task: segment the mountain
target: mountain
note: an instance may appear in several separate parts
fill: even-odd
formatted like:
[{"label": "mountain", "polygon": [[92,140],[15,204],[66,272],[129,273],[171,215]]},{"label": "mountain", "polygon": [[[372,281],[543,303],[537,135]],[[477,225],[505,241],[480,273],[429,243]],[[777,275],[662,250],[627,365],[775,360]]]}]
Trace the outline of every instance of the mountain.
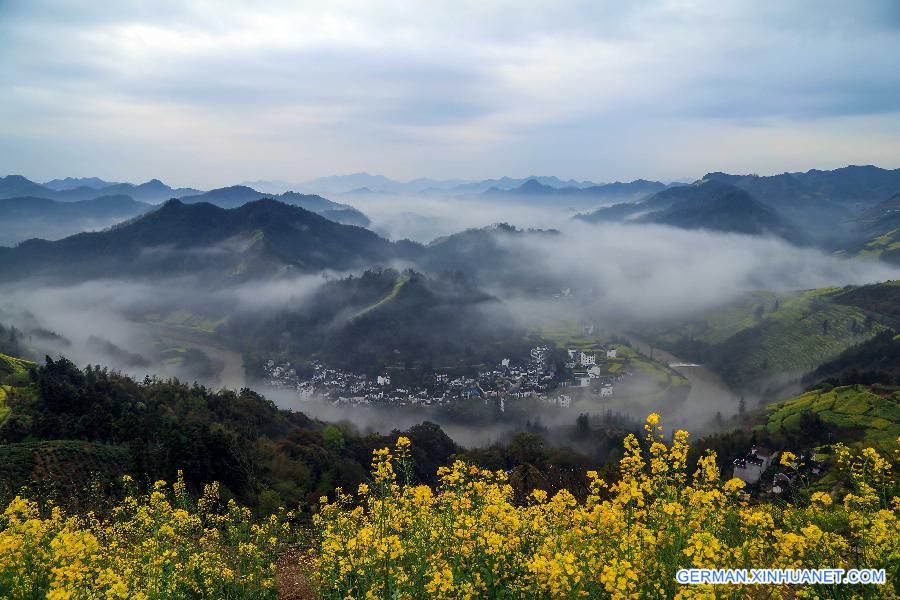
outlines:
[{"label": "mountain", "polygon": [[236,208],[244,204],[267,197],[276,199],[286,204],[300,207],[340,223],[365,227],[370,224],[369,218],[351,206],[335,202],[316,195],[301,194],[290,191],[275,196],[264,194],[249,187],[240,185],[216,189],[204,193],[186,196],[179,199],[183,202],[190,204],[202,202],[207,202],[223,208]]},{"label": "mountain", "polygon": [[702,229],[756,235],[774,235],[795,243],[805,243],[805,236],[801,231],[744,191],[732,185],[713,180],[702,180],[691,185],[672,187],[660,192],[641,202],[619,204],[574,217],[589,223],[620,221],[631,223],[649,223],[666,225],[686,229]]},{"label": "mountain", "polygon": [[98,189],[89,185],[84,185],[57,190],[35,183],[20,175],[10,175],[0,179],[0,199],[5,198],[25,197],[29,196],[69,202],[92,199],[101,196],[109,196],[126,195],[137,201],[152,203],[159,203],[174,197],[200,193],[192,188],[184,188],[174,189],[156,179],[137,185],[126,183],[110,184]]},{"label": "mountain", "polygon": [[60,191],[85,187],[96,189],[100,189],[114,185],[118,185],[118,182],[109,182],[96,177],[87,177],[77,178],[67,177],[63,179],[56,179],[43,183],[43,186],[53,190]]},{"label": "mountain", "polygon": [[250,279],[289,270],[316,272],[325,269],[342,270],[385,262],[402,256],[412,248],[408,245],[396,245],[363,228],[339,224],[304,209],[265,198],[234,209],[224,209],[208,203],[187,204],[173,199],[157,210],[108,231],[78,234],[58,241],[29,240],[14,248],[0,248],[0,279],[13,279],[36,275],[69,279],[109,276],[176,276],[182,274],[207,275],[213,279],[232,278]]},{"label": "mountain", "polygon": [[557,274],[544,272],[535,268],[529,257],[537,242],[561,235],[557,230],[520,230],[503,222],[488,227],[468,230],[439,238],[426,245],[419,263],[430,272],[463,271],[483,285],[500,283],[518,289],[553,288],[557,286]]},{"label": "mountain", "polygon": [[154,208],[153,205],[135,201],[130,196],[119,195],[115,196],[102,196],[94,199],[75,202],[60,202],[44,198],[24,197],[4,199],[0,200],[0,246],[11,246],[30,238],[57,239],[88,230],[102,229],[144,213]]},{"label": "mountain", "polygon": [[637,179],[631,182],[581,186],[577,185],[567,185],[557,187],[543,183],[537,179],[529,179],[519,186],[507,189],[493,186],[481,194],[491,198],[506,198],[528,202],[537,201],[543,203],[549,198],[562,199],[569,205],[582,208],[618,202],[636,202],[668,188],[667,184]]},{"label": "mountain", "polygon": [[[102,189],[105,194],[125,194],[129,195],[136,200],[151,203],[160,203],[170,199],[200,193],[200,191],[192,188],[173,188],[156,179],[149,180],[151,181],[136,185],[128,183],[124,183],[110,186]],[[69,192],[74,192],[79,190],[72,190]]]},{"label": "mountain", "polygon": [[831,288],[785,293],[757,292],[745,295],[735,301],[691,319],[646,327],[640,335],[683,359],[705,364],[736,388],[759,392],[801,376],[822,364],[836,358],[843,352],[888,330],[893,321],[886,313],[898,305],[896,296],[874,285],[843,289]]},{"label": "mountain", "polygon": [[366,187],[373,189],[384,189],[390,191],[399,191],[404,187],[402,183],[380,175],[373,175],[363,172],[353,174],[321,177],[310,180],[298,185],[300,189],[320,194],[325,193],[343,193],[357,188]]},{"label": "mountain", "polygon": [[703,179],[734,185],[749,193],[759,201],[794,223],[802,223],[805,230],[822,244],[834,247],[840,247],[871,235],[856,230],[852,225],[857,216],[879,203],[900,192],[900,169],[889,170],[873,166],[851,166],[831,170],[811,170],[804,173],[785,173],[773,176],[733,175],[718,172],[705,175]]},{"label": "mountain", "polygon": [[297,186],[289,182],[281,180],[256,180],[242,182],[240,185],[252,188],[267,194],[281,194],[292,189]]},{"label": "mountain", "polygon": [[329,281],[309,300],[269,318],[255,315],[233,319],[229,325],[229,335],[246,341],[245,363],[257,371],[269,359],[298,365],[315,359],[337,368],[362,369],[371,376],[381,374],[386,366],[417,372],[426,365],[472,367],[474,363],[496,364],[517,347],[524,356],[528,348],[524,336],[501,302],[476,288],[463,275],[446,273],[429,277],[415,271],[367,270],[361,276]]},{"label": "mountain", "polygon": [[54,190],[47,188],[29,180],[21,175],[10,175],[0,178],[0,198],[8,198],[34,196],[47,198],[54,194]]},{"label": "mountain", "polygon": [[771,209],[756,200],[746,192],[735,187],[709,182],[704,182],[698,185],[676,187],[661,193],[672,197],[674,201],[667,208],[637,217],[636,222],[660,224],[686,229],[701,229],[755,235],[774,235],[795,243],[805,242],[805,238],[797,228],[787,222]]}]

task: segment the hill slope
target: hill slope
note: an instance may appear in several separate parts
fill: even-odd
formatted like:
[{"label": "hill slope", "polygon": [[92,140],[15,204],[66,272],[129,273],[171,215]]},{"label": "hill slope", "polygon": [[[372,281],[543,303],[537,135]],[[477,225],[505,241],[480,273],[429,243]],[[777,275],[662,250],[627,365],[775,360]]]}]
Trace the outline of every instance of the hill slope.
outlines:
[{"label": "hill slope", "polygon": [[[648,329],[642,334],[682,358],[704,363],[723,376],[727,382],[739,388],[758,390],[770,380],[782,377],[797,377],[886,330],[870,310],[842,299],[855,290],[824,289],[802,292],[779,294],[760,292],[750,294],[721,309],[709,311],[698,319]],[[856,289],[858,295],[877,293],[877,286],[867,286]]]},{"label": "hill slope", "polygon": [[766,407],[766,429],[771,433],[799,428],[804,413],[818,416],[824,423],[848,430],[841,438],[849,441],[854,438],[866,445],[882,446],[886,448],[896,447],[896,441],[900,434],[900,389],[875,386],[852,385],[832,388],[826,387],[810,391],[793,398]]},{"label": "hill slope", "polygon": [[511,351],[509,347],[521,343],[523,353],[527,352],[523,331],[519,330],[500,302],[469,284],[464,278],[453,275],[429,277],[410,271],[403,273],[388,269],[383,271],[367,271],[361,276],[328,282],[310,299],[272,318],[244,318],[231,322],[229,334],[247,340],[245,362],[249,369],[259,371],[266,360],[273,359],[299,364],[304,361],[319,360],[333,366],[375,375],[387,366],[418,369],[428,364],[436,366],[466,366],[480,362],[497,362]]}]

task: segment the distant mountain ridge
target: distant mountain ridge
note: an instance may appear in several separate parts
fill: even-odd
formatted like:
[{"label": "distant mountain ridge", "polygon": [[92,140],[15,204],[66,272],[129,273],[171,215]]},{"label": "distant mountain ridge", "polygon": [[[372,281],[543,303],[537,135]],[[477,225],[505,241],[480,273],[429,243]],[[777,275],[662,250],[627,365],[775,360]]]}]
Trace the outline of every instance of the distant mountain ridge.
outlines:
[{"label": "distant mountain ridge", "polygon": [[74,180],[55,180],[58,188],[61,184],[64,189],[55,189],[33,182],[20,175],[11,175],[0,178],[0,199],[30,196],[68,202],[88,200],[101,196],[129,195],[133,200],[155,204],[176,197],[199,193],[201,192],[192,188],[172,188],[156,178],[141,184],[115,183],[98,188],[87,185],[68,187]]},{"label": "distant mountain ridge", "polygon": [[0,246],[10,246],[30,238],[57,239],[88,230],[101,229],[152,210],[154,205],[136,201],[126,195],[112,195],[74,202],[66,202],[34,197],[24,197],[0,199]]},{"label": "distant mountain ridge", "polygon": [[629,182],[618,182],[580,187],[573,186],[555,187],[541,183],[538,179],[529,179],[520,186],[508,189],[492,187],[482,193],[484,197],[510,199],[522,202],[550,199],[559,200],[582,208],[618,202],[635,202],[671,187],[658,181],[637,180]]},{"label": "distant mountain ridge", "polygon": [[590,223],[617,222],[667,225],[684,229],[700,229],[752,235],[774,235],[795,243],[806,243],[806,237],[798,228],[758,201],[745,191],[732,185],[714,180],[702,180],[691,185],[672,187],[658,193],[640,202],[618,204],[586,214],[576,215],[576,219]]},{"label": "distant mountain ridge", "polygon": [[207,275],[213,280],[234,278],[249,279],[277,274],[284,271],[317,272],[325,269],[342,270],[384,263],[404,257],[418,246],[408,243],[392,243],[364,228],[339,224],[305,209],[265,198],[233,209],[224,209],[205,202],[188,204],[172,199],[156,210],[108,231],[78,234],[58,241],[29,240],[14,248],[0,248],[0,281],[36,276],[70,279],[119,276],[160,276],[173,277],[183,274]]},{"label": "distant mountain ridge", "polygon": [[120,182],[112,182],[106,181],[97,177],[81,177],[79,178],[68,177],[61,179],[55,179],[41,184],[45,187],[58,191],[73,189],[84,187],[99,189],[115,185],[120,185]]},{"label": "distant mountain ridge", "polygon": [[302,194],[290,191],[279,195],[265,194],[246,186],[237,185],[224,188],[215,189],[207,192],[180,197],[181,201],[188,204],[203,202],[208,202],[222,208],[236,208],[250,202],[266,198],[273,198],[290,205],[297,206],[324,216],[339,223],[367,227],[371,224],[367,216],[350,205],[337,203],[317,195]]}]

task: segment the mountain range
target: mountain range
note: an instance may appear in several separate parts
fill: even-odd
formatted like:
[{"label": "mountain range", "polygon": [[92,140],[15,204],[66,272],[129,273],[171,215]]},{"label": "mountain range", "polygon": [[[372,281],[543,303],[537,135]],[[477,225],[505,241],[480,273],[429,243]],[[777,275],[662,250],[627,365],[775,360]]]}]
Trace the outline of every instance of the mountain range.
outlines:
[{"label": "mountain range", "polygon": [[672,187],[659,192],[640,202],[622,203],[586,214],[578,215],[574,218],[590,223],[609,222],[620,222],[638,224],[660,224],[686,229],[700,229],[756,235],[774,235],[795,243],[806,242],[805,235],[794,225],[754,198],[747,192],[732,185],[713,180],[704,179],[692,185]]},{"label": "mountain range", "polygon": [[556,187],[542,183],[537,179],[529,179],[519,186],[511,188],[492,187],[481,193],[485,197],[490,199],[505,198],[527,203],[543,203],[550,200],[578,208],[582,208],[619,202],[636,202],[671,187],[658,181],[637,180],[630,182],[618,182],[606,184],[592,184],[581,187],[570,185]]},{"label": "mountain range", "polygon": [[136,201],[129,196],[113,195],[73,202],[62,202],[45,198],[27,197],[0,199],[0,246],[11,246],[30,238],[39,236],[45,239],[58,239],[81,232],[107,228],[116,223],[127,220],[154,209],[154,205]]},{"label": "mountain range", "polygon": [[[92,199],[101,195],[106,196],[126,195],[137,201],[152,203],[159,203],[174,197],[200,193],[200,191],[192,188],[172,188],[156,178],[141,184],[121,183],[111,183],[95,187],[98,181],[102,184],[109,183],[95,178],[88,178],[80,180],[56,180],[49,182],[53,187],[35,183],[20,175],[10,175],[0,178],[0,199],[30,196],[68,202]],[[86,184],[71,187],[75,183],[86,183]]]},{"label": "mountain range", "polygon": [[366,215],[349,205],[331,201],[318,195],[302,194],[290,191],[278,195],[264,194],[250,187],[240,185],[216,189],[207,192],[180,197],[180,200],[185,203],[207,202],[223,208],[236,208],[243,205],[266,197],[270,197],[290,205],[297,206],[316,213],[336,222],[351,225],[366,227],[370,226],[370,221]]},{"label": "mountain range", "polygon": [[77,234],[58,241],[28,240],[13,248],[0,248],[0,278],[8,280],[34,275],[71,279],[118,276],[177,276],[183,274],[209,275],[213,280],[246,279],[288,271],[317,272],[324,269],[343,270],[377,264],[404,257],[415,246],[408,243],[392,243],[364,228],[340,224],[302,208],[264,198],[233,209],[225,209],[206,202],[188,203],[173,199],[148,214],[105,231]]}]

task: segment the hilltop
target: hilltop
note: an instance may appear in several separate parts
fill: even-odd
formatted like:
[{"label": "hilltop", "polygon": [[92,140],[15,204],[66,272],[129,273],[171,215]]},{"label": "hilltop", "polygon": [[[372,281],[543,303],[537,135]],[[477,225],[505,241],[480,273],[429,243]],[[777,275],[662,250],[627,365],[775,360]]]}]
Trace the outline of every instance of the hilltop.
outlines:
[{"label": "hilltop", "polygon": [[246,341],[245,363],[252,373],[258,374],[266,360],[288,361],[297,364],[318,360],[330,366],[365,372],[371,376],[379,374],[388,366],[427,374],[432,366],[467,368],[482,364],[495,364],[511,354],[528,352],[523,333],[498,300],[476,288],[462,276],[450,274],[427,276],[411,271],[401,272],[387,269],[366,271],[360,276],[326,282],[309,300],[268,317],[236,320],[231,323],[227,334]]}]

